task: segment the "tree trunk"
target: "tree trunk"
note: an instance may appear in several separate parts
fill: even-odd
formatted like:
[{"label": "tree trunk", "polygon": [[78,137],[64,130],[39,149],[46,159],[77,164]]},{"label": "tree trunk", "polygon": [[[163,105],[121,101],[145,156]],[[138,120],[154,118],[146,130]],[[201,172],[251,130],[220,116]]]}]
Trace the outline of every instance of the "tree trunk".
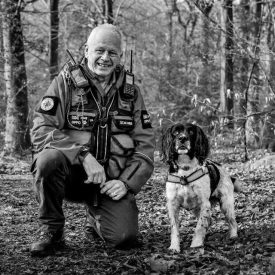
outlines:
[{"label": "tree trunk", "polygon": [[[249,97],[248,102],[249,106],[249,112],[253,114],[254,113],[258,113],[260,110],[259,101],[259,97],[262,84],[261,82],[259,61],[260,55],[260,45],[262,25],[262,18],[261,20],[262,12],[262,5],[261,0],[255,0],[255,17],[253,21],[254,25],[253,31],[254,53],[253,70],[251,88],[249,91]],[[249,119],[248,124],[252,130],[254,134],[248,136],[250,137],[249,142],[252,145],[257,148],[260,144],[261,138],[260,140],[261,134],[260,119],[260,115],[254,115]]]},{"label": "tree trunk", "polygon": [[[237,98],[236,106],[236,112],[238,119],[238,126],[243,128],[245,132],[245,126],[247,110],[247,93],[249,86],[249,72],[252,70],[249,70],[249,56],[244,54],[241,59],[240,82],[239,86],[240,88],[240,92]],[[250,7],[249,0],[244,0],[241,7],[240,12],[241,16],[241,27],[242,39],[243,43],[242,44],[242,48],[247,50],[250,39]]]},{"label": "tree trunk", "polygon": [[59,24],[59,14],[58,12],[59,0],[50,0],[50,63],[50,79],[53,80],[54,78],[58,73],[58,44]]},{"label": "tree trunk", "polygon": [[[273,15],[275,11],[275,5],[273,1],[269,5],[269,11],[267,19],[268,24],[267,29],[267,44],[269,51],[269,60],[268,64],[269,68],[269,88],[268,97],[270,98],[269,105],[269,110],[275,110],[275,60],[274,56],[275,48],[275,38],[274,31],[275,33],[274,24],[275,24],[274,20]],[[264,124],[265,126],[264,132],[264,136],[262,142],[263,148],[270,148],[273,152],[275,148],[275,126],[274,128],[275,122],[275,111],[271,111],[270,113],[265,116]]]},{"label": "tree trunk", "polygon": [[220,90],[221,106],[221,110],[224,115],[225,120],[224,120],[229,128],[233,128],[233,113],[234,101],[233,78],[233,45],[234,47],[233,38],[233,15],[232,0],[224,0],[221,10],[221,23],[223,31],[221,35],[221,86]]},{"label": "tree trunk", "polygon": [[28,105],[27,82],[25,63],[24,50],[23,37],[20,13],[20,8],[17,0],[2,1],[4,14],[2,19],[3,25],[3,42],[5,62],[5,71],[6,93],[7,100],[6,115],[6,120],[5,141],[4,152],[11,153],[19,153],[30,146],[30,141],[28,119]]},{"label": "tree trunk", "polygon": [[210,42],[209,38],[210,30],[210,25],[208,17],[210,12],[212,8],[212,6],[211,6],[206,10],[205,10],[203,15],[202,22],[202,65],[203,65],[201,77],[200,86],[201,94],[206,94],[204,95],[208,97],[211,96],[211,91],[209,73],[210,66],[209,65],[209,58]]},{"label": "tree trunk", "polygon": [[173,79],[172,74],[173,46],[173,16],[175,8],[176,2],[175,4],[175,0],[167,0],[163,1],[165,2],[167,9],[166,13],[167,23],[167,28],[168,32],[167,39],[167,56],[165,64],[166,68],[165,69],[166,75],[167,77],[161,80],[160,90],[160,94],[165,96],[168,100],[173,101],[173,100],[175,96],[169,85],[170,84],[172,84]]},{"label": "tree trunk", "polygon": [[[237,116],[237,121],[236,126],[240,129],[241,133],[240,133],[243,138],[244,147],[245,151],[245,161],[249,160],[248,159],[247,144],[247,135],[246,133],[247,129],[246,125],[247,119],[246,119],[248,103],[248,92],[250,84],[250,79],[251,69],[248,68],[250,64],[248,55],[244,54],[241,58],[240,65],[240,79],[239,88],[240,90],[236,100],[235,112]],[[249,0],[243,0],[240,10],[241,25],[242,45],[243,49],[247,50],[249,46],[250,36],[250,25],[251,27],[250,18],[250,5]]]},{"label": "tree trunk", "polygon": [[113,24],[114,20],[113,13],[113,0],[102,0],[103,13],[104,19],[104,23],[108,23]]}]

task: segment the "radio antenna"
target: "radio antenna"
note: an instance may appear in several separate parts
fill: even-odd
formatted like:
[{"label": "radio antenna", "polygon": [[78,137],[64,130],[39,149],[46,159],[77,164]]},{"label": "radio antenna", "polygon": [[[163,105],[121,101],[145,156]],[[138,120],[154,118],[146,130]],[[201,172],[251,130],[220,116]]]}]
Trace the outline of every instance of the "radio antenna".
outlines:
[{"label": "radio antenna", "polygon": [[77,64],[72,55],[68,49],[66,49],[66,51],[69,57],[75,66]]},{"label": "radio antenna", "polygon": [[133,58],[133,52],[134,51],[130,50],[130,71],[129,69],[130,73],[132,73],[132,69],[133,61],[132,56]]}]

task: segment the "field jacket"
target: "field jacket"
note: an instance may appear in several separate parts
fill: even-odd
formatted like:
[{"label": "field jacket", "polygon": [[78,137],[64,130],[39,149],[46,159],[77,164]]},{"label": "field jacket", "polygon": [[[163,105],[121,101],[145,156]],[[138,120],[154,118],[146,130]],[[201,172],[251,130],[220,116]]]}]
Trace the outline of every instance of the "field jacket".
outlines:
[{"label": "field jacket", "polygon": [[138,193],[142,187],[150,177],[153,171],[153,159],[155,143],[154,133],[150,122],[150,118],[146,110],[142,96],[138,88],[135,85],[135,90],[134,97],[129,99],[124,98],[123,90],[125,74],[123,67],[119,66],[115,72],[115,80],[110,87],[108,94],[103,98],[100,92],[98,86],[89,75],[89,72],[84,67],[84,73],[89,81],[89,86],[82,88],[76,88],[73,84],[65,69],[53,80],[45,95],[40,101],[36,107],[34,113],[33,126],[31,130],[31,135],[34,153],[34,161],[39,156],[39,152],[48,148],[53,148],[62,152],[66,157],[71,165],[81,164],[79,158],[79,153],[82,149],[84,145],[89,146],[93,155],[97,152],[95,147],[101,145],[103,136],[99,136],[95,129],[104,121],[104,127],[108,127],[108,132],[106,132],[106,138],[108,136],[106,161],[110,156],[110,139],[115,136],[120,137],[130,137],[134,144],[133,153],[127,156],[123,171],[119,175],[118,179],[126,183],[134,193]]}]

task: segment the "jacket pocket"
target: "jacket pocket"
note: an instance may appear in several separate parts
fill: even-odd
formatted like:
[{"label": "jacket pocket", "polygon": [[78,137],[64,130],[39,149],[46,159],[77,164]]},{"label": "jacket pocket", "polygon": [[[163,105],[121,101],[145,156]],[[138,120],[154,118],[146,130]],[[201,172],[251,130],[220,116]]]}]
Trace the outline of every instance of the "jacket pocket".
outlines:
[{"label": "jacket pocket", "polygon": [[110,145],[110,154],[124,157],[127,157],[133,154],[134,150],[134,143],[132,139],[128,135],[124,134],[117,134],[111,136]]},{"label": "jacket pocket", "polygon": [[106,171],[108,176],[110,179],[114,179],[118,178],[125,168],[127,159],[134,153],[134,143],[132,139],[128,135],[124,134],[115,134],[117,135],[112,135],[110,139],[110,152],[109,159],[107,163]]}]

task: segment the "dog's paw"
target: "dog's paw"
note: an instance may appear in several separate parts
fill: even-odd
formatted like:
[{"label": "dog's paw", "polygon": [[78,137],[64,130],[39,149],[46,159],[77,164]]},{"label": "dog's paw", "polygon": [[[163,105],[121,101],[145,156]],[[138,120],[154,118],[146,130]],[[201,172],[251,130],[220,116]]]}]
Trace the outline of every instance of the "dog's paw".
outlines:
[{"label": "dog's paw", "polygon": [[190,247],[193,248],[200,248],[204,246],[204,244],[202,240],[200,239],[194,239],[194,241],[193,239]]},{"label": "dog's paw", "polygon": [[202,246],[198,247],[190,247],[188,250],[190,254],[195,255],[203,255],[204,253],[204,247]]},{"label": "dog's paw", "polygon": [[237,239],[238,237],[237,230],[235,229],[231,229],[230,231],[229,229],[229,233],[228,236],[229,234],[229,239]]},{"label": "dog's paw", "polygon": [[180,247],[179,246],[171,245],[170,246],[168,249],[172,252],[175,253],[179,253],[180,251]]}]

